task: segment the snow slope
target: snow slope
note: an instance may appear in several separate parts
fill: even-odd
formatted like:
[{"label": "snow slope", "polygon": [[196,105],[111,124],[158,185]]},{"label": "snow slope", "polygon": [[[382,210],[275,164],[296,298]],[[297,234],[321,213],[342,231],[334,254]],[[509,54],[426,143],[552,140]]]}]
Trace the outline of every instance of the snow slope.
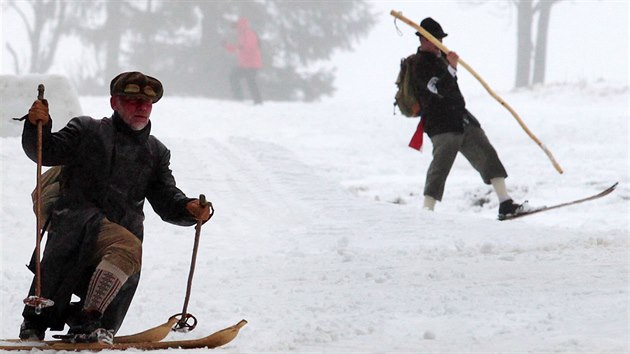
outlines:
[{"label": "snow slope", "polygon": [[[215,353],[279,353],[500,352],[629,353],[628,284],[628,87],[601,82],[583,86],[551,86],[526,92],[501,93],[552,152],[566,172],[559,176],[543,153],[525,134],[509,114],[487,95],[467,96],[468,106],[479,119],[509,171],[508,188],[513,197],[538,206],[590,195],[619,180],[620,186],[612,195],[594,202],[508,222],[496,221],[497,199],[460,155],[448,180],[445,198],[433,213],[420,210],[424,174],[431,158],[429,140],[422,154],[405,147],[418,121],[392,115],[391,99],[362,101],[332,100],[315,103],[265,103],[262,107],[230,102],[165,96],[153,109],[153,131],[172,151],[172,167],[180,187],[192,197],[204,192],[216,207],[215,217],[204,226],[189,310],[201,321],[196,330],[185,337],[198,337],[245,319],[249,321],[236,340]],[[0,338],[16,337],[22,304],[31,276],[25,267],[34,243],[34,219],[29,201],[36,166],[23,155],[18,137],[1,138],[0,298]],[[143,279],[120,334],[131,333],[161,322],[181,311],[195,230],[165,224],[147,207]],[[108,97],[80,97],[84,113],[97,117],[110,115]]]}]

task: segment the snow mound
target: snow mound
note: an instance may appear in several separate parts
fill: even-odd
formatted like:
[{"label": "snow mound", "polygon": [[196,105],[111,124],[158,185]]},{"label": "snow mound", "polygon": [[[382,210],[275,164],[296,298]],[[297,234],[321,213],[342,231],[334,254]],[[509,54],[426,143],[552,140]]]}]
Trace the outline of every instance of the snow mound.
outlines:
[{"label": "snow mound", "polygon": [[0,75],[0,137],[20,136],[22,131],[22,123],[11,119],[25,115],[32,103],[37,97],[37,88],[40,83],[45,85],[45,97],[50,103],[50,114],[53,118],[53,131],[59,130],[66,125],[70,118],[81,115],[82,112],[76,89],[65,76],[57,75],[38,75],[34,74],[21,76],[9,75]]}]

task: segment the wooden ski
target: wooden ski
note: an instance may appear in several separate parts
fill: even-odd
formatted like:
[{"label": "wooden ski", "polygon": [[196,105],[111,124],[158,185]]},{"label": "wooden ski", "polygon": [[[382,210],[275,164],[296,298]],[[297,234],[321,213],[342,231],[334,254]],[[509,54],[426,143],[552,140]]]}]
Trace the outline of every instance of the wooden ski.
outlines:
[{"label": "wooden ski", "polygon": [[[247,324],[247,320],[242,320],[235,325],[224,329],[202,338],[186,340],[162,341],[140,341],[134,342],[129,340],[136,340],[146,338],[146,331],[138,334],[144,333],[141,337],[131,336],[127,336],[124,342],[115,339],[115,343],[111,345],[100,343],[66,343],[58,341],[30,342],[19,342],[11,340],[0,340],[0,351],[29,351],[35,349],[44,350],[87,351],[116,350],[136,349],[147,350],[154,350],[174,348],[184,349],[205,348],[211,349],[222,346],[232,341],[238,334],[240,329]],[[3,342],[9,342],[10,344],[4,346]],[[168,322],[162,325],[155,328],[159,328],[166,325]]]},{"label": "wooden ski", "polygon": [[499,220],[510,220],[534,214],[555,209],[563,207],[577,204],[597,199],[605,196],[613,192],[619,183],[617,182],[611,186],[601,192],[588,197],[583,198],[572,201],[550,206],[546,206],[529,211],[511,215],[507,215],[499,218]]}]

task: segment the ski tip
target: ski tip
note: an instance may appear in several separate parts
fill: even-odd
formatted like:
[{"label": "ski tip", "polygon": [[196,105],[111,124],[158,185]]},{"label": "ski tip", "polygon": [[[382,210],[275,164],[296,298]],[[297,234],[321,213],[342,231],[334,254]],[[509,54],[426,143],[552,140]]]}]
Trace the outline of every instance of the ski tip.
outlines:
[{"label": "ski tip", "polygon": [[238,329],[242,328],[244,326],[248,323],[248,321],[244,319],[243,319],[237,323],[234,327],[236,327]]},{"label": "ski tip", "polygon": [[619,182],[618,181],[613,184],[613,185],[609,187],[601,193],[604,194],[608,194],[613,192],[619,184]]}]

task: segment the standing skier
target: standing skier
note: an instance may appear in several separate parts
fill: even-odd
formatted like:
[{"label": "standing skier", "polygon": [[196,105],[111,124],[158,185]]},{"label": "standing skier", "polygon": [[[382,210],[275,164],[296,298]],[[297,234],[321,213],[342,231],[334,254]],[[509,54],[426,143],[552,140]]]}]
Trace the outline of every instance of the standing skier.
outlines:
[{"label": "standing skier", "polygon": [[[507,173],[498,156],[475,117],[466,109],[464,98],[458,86],[457,75],[458,54],[452,51],[446,55],[436,46],[418,32],[420,42],[413,70],[413,87],[422,108],[420,125],[412,141],[419,141],[425,130],[433,143],[433,159],[427,171],[424,193],[424,209],[433,210],[436,202],[442,199],[447,178],[458,152],[462,153],[476,170],[480,173],[484,183],[492,185],[499,199],[499,217],[520,212],[524,206],[513,202],[506,189],[505,180]],[[447,36],[438,22],[429,17],[420,22],[422,27],[440,41]]]},{"label": "standing skier", "polygon": [[262,60],[258,36],[251,28],[247,19],[240,17],[235,25],[237,30],[237,44],[231,44],[225,43],[224,46],[228,51],[236,54],[238,59],[238,66],[233,69],[230,74],[230,84],[234,96],[238,101],[244,98],[241,87],[241,81],[244,80],[247,84],[252,98],[255,104],[262,104],[262,99],[257,81],[258,72],[262,67]]},{"label": "standing skier", "polygon": [[[43,123],[43,138],[42,161],[45,166],[63,166],[59,175],[60,188],[58,198],[51,208],[51,214],[42,216],[50,220],[47,242],[41,263],[41,295],[54,301],[54,306],[45,309],[38,316],[33,307],[25,306],[19,337],[26,340],[43,340],[47,329],[62,330],[65,323],[69,325],[69,342],[102,342],[111,343],[123,320],[134,295],[140,276],[144,217],[143,206],[146,198],[156,212],[164,221],[183,226],[190,226],[199,221],[207,221],[213,211],[208,205],[201,207],[197,199],[190,199],[177,187],[170,166],[170,151],[156,138],[150,134],[152,105],[161,99],[163,92],[162,84],[156,79],[138,72],[124,72],[115,77],[110,84],[110,103],[114,112],[110,118],[96,119],[85,116],[73,118],[61,131],[51,133],[52,122],[46,101],[35,100],[26,117],[22,138],[23,149],[31,160],[36,161],[37,123]],[[73,293],[81,299],[78,303],[70,303]],[[34,294],[35,280],[29,293]],[[33,260],[29,268],[34,269]]]}]

